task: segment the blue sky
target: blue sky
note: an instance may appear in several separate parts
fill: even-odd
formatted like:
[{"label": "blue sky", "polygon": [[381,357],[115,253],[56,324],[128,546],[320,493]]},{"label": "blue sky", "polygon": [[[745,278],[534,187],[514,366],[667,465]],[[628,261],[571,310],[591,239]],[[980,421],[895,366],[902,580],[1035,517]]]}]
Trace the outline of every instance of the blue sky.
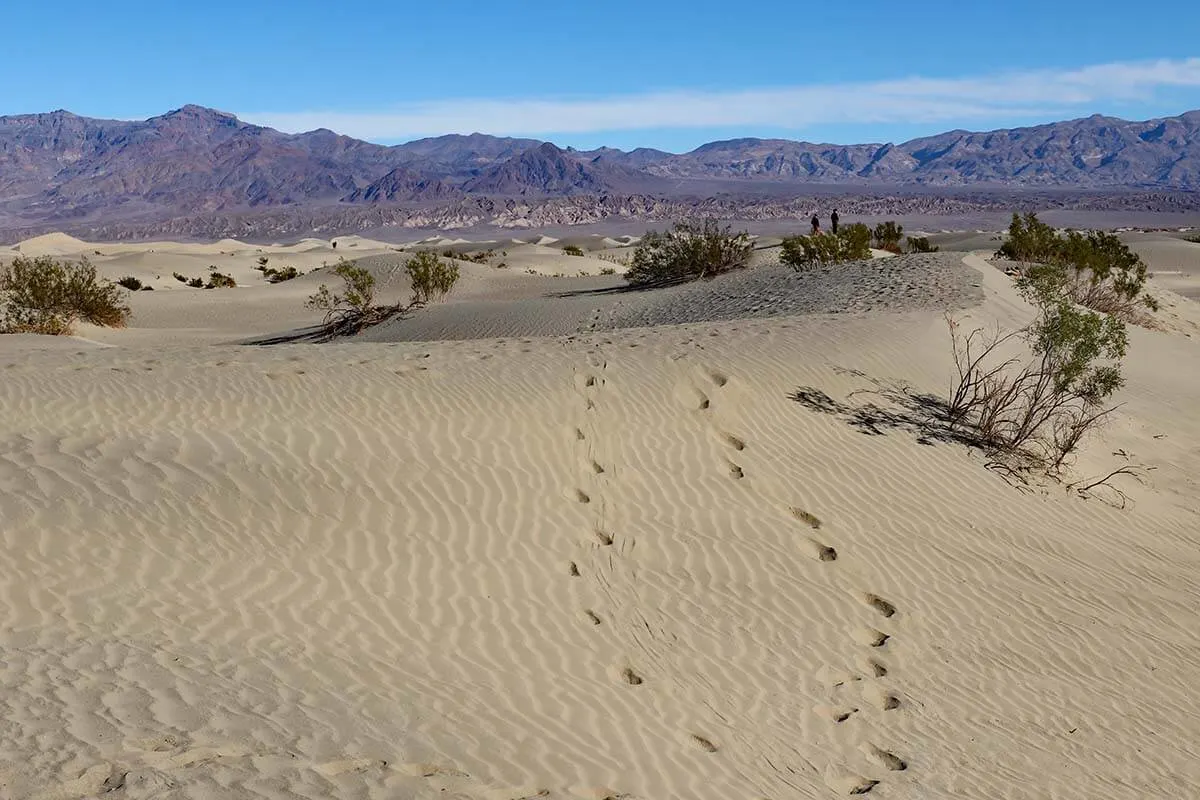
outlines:
[{"label": "blue sky", "polygon": [[64,108],[88,116],[143,119],[192,102],[229,111],[251,121],[293,131],[324,127],[386,144],[441,133],[478,131],[549,139],[563,146],[650,146],[679,152],[719,137],[770,136],[834,142],[897,141],[953,128],[992,129],[1102,113],[1142,119],[1200,108],[1200,15],[1194,0],[1112,5],[1074,0],[923,2],[714,2],[707,0],[576,2],[379,2],[314,0],[103,3],[58,0],[10,3],[4,14],[5,53],[0,62],[0,115]]}]

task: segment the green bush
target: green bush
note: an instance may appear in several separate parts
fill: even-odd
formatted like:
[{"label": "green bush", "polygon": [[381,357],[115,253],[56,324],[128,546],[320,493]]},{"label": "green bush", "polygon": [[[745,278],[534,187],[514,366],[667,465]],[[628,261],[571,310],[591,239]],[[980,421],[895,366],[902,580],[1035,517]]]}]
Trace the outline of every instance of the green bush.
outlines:
[{"label": "green bush", "polygon": [[1048,263],[1058,254],[1060,242],[1058,235],[1052,227],[1040,221],[1033,212],[1023,215],[1013,214],[1006,240],[996,253],[996,258],[1005,258],[1014,261]]},{"label": "green bush", "polygon": [[442,298],[452,289],[459,277],[459,268],[455,264],[444,262],[431,252],[423,252],[415,255],[406,262],[405,269],[410,279],[412,287],[412,304],[425,304],[433,300]]},{"label": "green bush", "polygon": [[205,288],[205,284],[203,278],[196,277],[188,280],[186,285],[193,288]]},{"label": "green bush", "polygon": [[256,269],[263,272],[266,272],[268,267],[269,259],[266,255],[260,256],[257,260],[257,265]]},{"label": "green bush", "polygon": [[675,224],[672,231],[663,233],[649,230],[635,249],[629,270],[625,274],[626,281],[637,286],[661,285],[708,277],[746,266],[753,249],[748,232],[733,233],[730,227],[720,228],[716,220],[709,218],[698,222],[682,221]]},{"label": "green bush", "polygon": [[585,256],[584,251],[579,247],[575,245],[567,245],[562,248],[564,254],[572,256],[581,257]]},{"label": "green bush", "polygon": [[133,276],[126,276],[116,281],[117,285],[121,286],[131,291],[140,291],[143,287],[142,281]]},{"label": "green bush", "polygon": [[899,254],[901,250],[900,244],[903,238],[903,227],[892,221],[886,221],[876,225],[873,231],[874,247],[880,249]]},{"label": "green bush", "polygon": [[836,234],[818,234],[813,236],[803,235],[783,239],[780,261],[796,270],[802,270],[819,265],[823,266],[832,264],[870,259],[870,231],[864,224],[858,223],[840,229]]},{"label": "green bush", "polygon": [[75,322],[83,320],[96,325],[119,328],[127,323],[130,313],[118,286],[99,277],[95,269],[86,258],[76,263],[64,263],[47,256],[33,258],[18,256],[10,265],[0,270],[0,332],[25,332],[55,334],[71,334]]},{"label": "green bush", "polygon": [[288,281],[299,277],[301,274],[298,269],[293,266],[289,266],[279,269],[266,267],[261,270],[267,281],[273,284]]},{"label": "green bush", "polygon": [[912,253],[931,253],[938,252],[940,248],[938,246],[932,245],[927,237],[921,237],[907,236],[907,252]]},{"label": "green bush", "polygon": [[[1032,324],[1014,333],[984,338],[980,329],[962,337],[952,319],[950,323],[957,375],[948,409],[950,425],[968,427],[981,444],[1002,456],[1015,458],[1057,471],[1087,433],[1097,427],[1114,409],[1103,405],[1123,384],[1120,363],[1127,351],[1127,333],[1124,323],[1114,315],[1094,313],[1075,304],[1069,298],[1046,287],[1029,284],[1022,291],[1036,306],[1039,314]],[[1034,357],[1021,367],[1020,360],[999,355],[1013,336],[1024,337]]]},{"label": "green bush", "polygon": [[210,289],[221,288],[235,288],[237,285],[235,280],[230,276],[217,271],[215,267],[210,267],[210,276],[207,284],[204,288]]},{"label": "green bush", "polygon": [[180,273],[176,272],[172,274],[176,280],[182,283],[188,283],[188,278]]},{"label": "green bush", "polygon": [[1068,231],[1062,236],[1030,214],[1020,217],[1014,214],[1008,237],[997,255],[1027,262],[1018,281],[1018,287],[1037,296],[1061,297],[1102,313],[1115,315],[1126,321],[1146,324],[1145,310],[1157,310],[1158,304],[1145,290],[1148,273],[1145,263],[1114,234],[1095,231],[1088,232]]},{"label": "green bush", "polygon": [[1195,243],[1200,244],[1200,235],[1194,235],[1192,236],[1184,237],[1184,241],[1191,243]]}]

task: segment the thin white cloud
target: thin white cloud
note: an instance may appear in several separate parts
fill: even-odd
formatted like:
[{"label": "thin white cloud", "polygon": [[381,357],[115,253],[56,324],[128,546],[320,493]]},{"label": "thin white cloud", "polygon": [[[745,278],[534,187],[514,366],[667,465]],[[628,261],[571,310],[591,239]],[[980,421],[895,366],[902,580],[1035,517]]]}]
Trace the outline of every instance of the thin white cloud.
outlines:
[{"label": "thin white cloud", "polygon": [[520,99],[452,99],[402,105],[382,112],[317,111],[244,113],[246,120],[292,133],[325,127],[350,136],[372,140],[394,140],[479,131],[497,135],[542,135],[668,128],[750,127],[755,126],[794,129],[829,123],[959,122],[1067,113],[1103,102],[1149,100],[1157,90],[1200,87],[1200,58],[1102,64],[1071,70],[1021,71],[957,79],[906,78],[886,81],[782,87],[732,91],[667,91],[598,98]]}]

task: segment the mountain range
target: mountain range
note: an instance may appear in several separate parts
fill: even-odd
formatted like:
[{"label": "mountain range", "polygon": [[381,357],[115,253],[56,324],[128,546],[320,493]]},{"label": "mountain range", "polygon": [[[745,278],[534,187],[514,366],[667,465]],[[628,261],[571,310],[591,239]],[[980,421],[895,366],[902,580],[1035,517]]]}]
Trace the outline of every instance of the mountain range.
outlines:
[{"label": "mountain range", "polygon": [[536,140],[472,134],[442,136],[386,147],[323,130],[293,135],[246,123],[229,114],[197,106],[187,106],[141,122],[94,119],[63,112],[0,117],[0,231],[94,228],[121,223],[142,225],[259,213],[319,219],[371,217],[439,219],[432,209],[469,207],[477,210],[516,202],[532,207],[568,207],[590,197],[595,204],[673,202],[741,197],[752,205],[770,198],[782,203],[820,187],[841,187],[844,191],[1017,190],[1087,189],[1200,191],[1200,110],[1141,123],[1100,116],[1030,127],[981,133],[954,131],[897,144],[838,145],[751,138],[709,143],[681,155],[645,148],[627,152],[611,148],[579,151]]}]

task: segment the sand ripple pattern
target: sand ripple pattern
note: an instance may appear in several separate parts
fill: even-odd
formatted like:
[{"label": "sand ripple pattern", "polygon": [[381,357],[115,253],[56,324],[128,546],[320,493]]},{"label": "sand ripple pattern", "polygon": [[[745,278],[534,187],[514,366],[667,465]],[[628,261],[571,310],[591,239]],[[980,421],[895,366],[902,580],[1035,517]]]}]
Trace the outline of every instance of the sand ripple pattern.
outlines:
[{"label": "sand ripple pattern", "polygon": [[[922,445],[900,430],[873,436],[789,399],[798,386],[817,386],[842,403],[871,376],[938,389],[946,363],[916,354],[942,352],[945,332],[928,313],[848,318],[757,320],[546,339],[257,349],[75,350],[0,354],[0,796],[18,798],[152,797],[775,798],[863,794],[893,798],[1176,798],[1200,783],[1200,665],[1195,645],[1200,517],[1184,495],[1149,486],[1135,490],[1136,509],[1124,512],[1060,492],[1018,493],[955,445]],[[1154,418],[1177,397],[1152,388],[1133,397],[1122,446],[1154,454]],[[1180,419],[1161,451],[1180,475],[1200,470],[1200,421]],[[1180,370],[1200,367],[1194,351],[1179,349]]]}]

